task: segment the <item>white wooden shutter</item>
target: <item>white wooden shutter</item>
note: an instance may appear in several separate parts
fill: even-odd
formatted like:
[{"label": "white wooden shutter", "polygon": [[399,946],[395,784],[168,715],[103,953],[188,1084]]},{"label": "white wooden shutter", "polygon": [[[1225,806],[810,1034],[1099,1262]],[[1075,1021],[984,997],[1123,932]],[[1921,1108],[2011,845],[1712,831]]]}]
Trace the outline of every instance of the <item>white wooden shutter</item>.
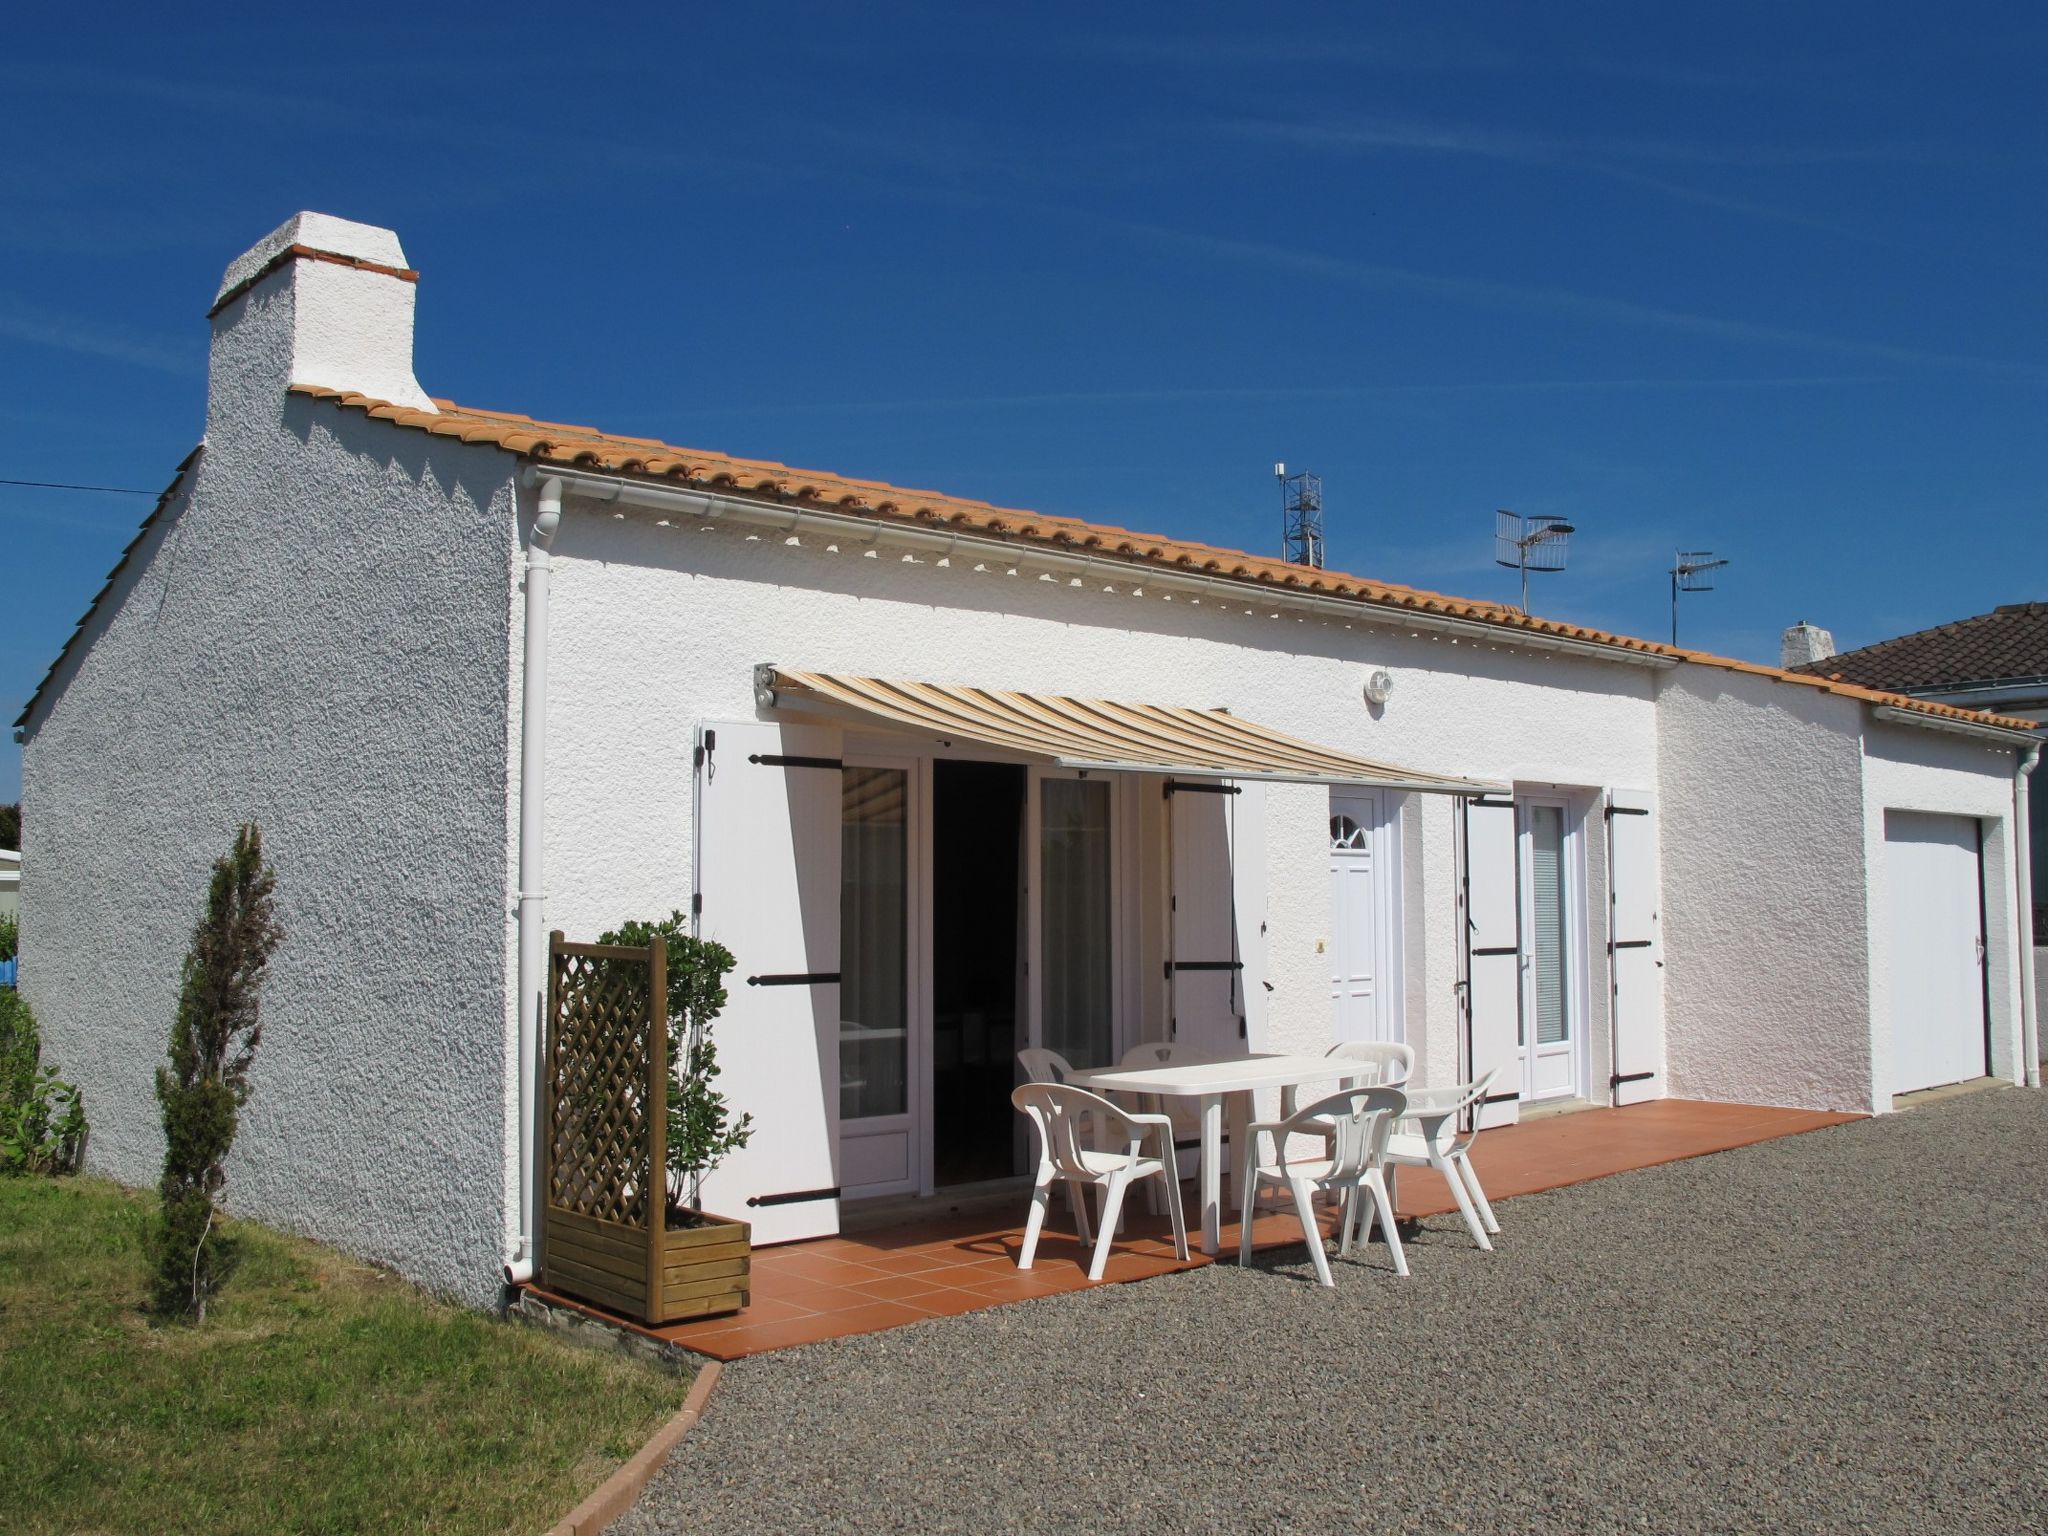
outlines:
[{"label": "white wooden shutter", "polygon": [[1169,779],[1165,787],[1170,827],[1171,943],[1165,969],[1171,990],[1172,1039],[1226,1054],[1242,1052],[1251,1037],[1246,993],[1254,986],[1262,994],[1255,1015],[1263,1025],[1264,959],[1264,859],[1263,796],[1250,792],[1263,786],[1226,784],[1211,780]]},{"label": "white wooden shutter", "polygon": [[1244,1026],[1244,1041],[1252,1051],[1265,1049],[1268,988],[1266,938],[1266,785],[1257,781],[1241,783],[1228,817],[1236,954],[1240,963],[1238,999]]},{"label": "white wooden shutter", "polygon": [[1517,1118],[1523,1078],[1517,811],[1513,800],[1480,798],[1463,801],[1463,826],[1467,1041],[1468,1070],[1473,1080],[1492,1070],[1496,1075],[1478,1120],[1481,1127],[1513,1124]]},{"label": "white wooden shutter", "polygon": [[1663,971],[1658,830],[1655,797],[1647,791],[1610,790],[1607,811],[1610,905],[1609,951],[1612,991],[1613,1103],[1623,1105],[1665,1097]]},{"label": "white wooden shutter", "polygon": [[700,726],[696,769],[697,932],[730,948],[737,962],[728,982],[728,1003],[712,1032],[721,1072],[716,1084],[733,1114],[753,1116],[749,1146],[730,1154],[703,1182],[705,1208],[753,1223],[753,1240],[766,1244],[838,1232],[839,1006],[842,781],[839,731],[819,726],[733,722]]}]

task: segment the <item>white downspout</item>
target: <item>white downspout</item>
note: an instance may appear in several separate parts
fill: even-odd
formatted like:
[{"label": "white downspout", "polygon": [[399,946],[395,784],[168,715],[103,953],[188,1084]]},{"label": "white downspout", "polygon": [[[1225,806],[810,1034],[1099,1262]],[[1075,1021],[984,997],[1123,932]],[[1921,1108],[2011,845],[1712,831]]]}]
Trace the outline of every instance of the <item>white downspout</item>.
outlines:
[{"label": "white downspout", "polygon": [[2041,1087],[2039,1026],[2036,992],[2033,933],[2034,897],[2032,888],[2029,783],[2040,757],[2040,745],[2035,742],[2022,750],[2014,781],[2014,811],[2019,915],[2018,928],[2021,994],[2022,1045],[2024,1054],[2024,1081],[2027,1086]]},{"label": "white downspout", "polygon": [[524,636],[518,861],[518,1147],[519,1230],[515,1252],[504,1268],[508,1284],[530,1281],[535,1273],[537,1214],[535,1143],[537,1107],[537,1056],[547,948],[543,908],[549,550],[560,523],[563,482],[551,476],[540,485],[536,517],[528,544],[524,580]]}]

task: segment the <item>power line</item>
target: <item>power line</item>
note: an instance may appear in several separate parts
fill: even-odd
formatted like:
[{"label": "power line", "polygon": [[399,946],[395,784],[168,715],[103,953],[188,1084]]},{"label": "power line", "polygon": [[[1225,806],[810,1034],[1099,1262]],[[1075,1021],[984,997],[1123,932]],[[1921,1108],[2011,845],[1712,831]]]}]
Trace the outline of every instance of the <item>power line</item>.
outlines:
[{"label": "power line", "polygon": [[88,492],[150,496],[157,496],[159,492],[140,489],[8,478],[0,477],[0,485]]}]

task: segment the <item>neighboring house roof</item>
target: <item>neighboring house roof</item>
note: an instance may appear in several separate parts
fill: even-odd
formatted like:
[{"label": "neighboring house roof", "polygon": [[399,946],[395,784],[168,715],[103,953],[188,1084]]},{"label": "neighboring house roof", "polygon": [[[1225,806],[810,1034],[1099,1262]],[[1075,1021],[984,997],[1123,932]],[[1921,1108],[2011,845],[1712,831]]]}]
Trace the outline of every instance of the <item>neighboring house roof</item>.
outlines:
[{"label": "neighboring house roof", "polygon": [[[1277,559],[1074,519],[994,506],[985,502],[701,450],[436,399],[432,412],[320,386],[293,384],[291,393],[326,401],[402,427],[502,449],[535,462],[753,497],[777,504],[802,504],[885,523],[947,528],[1277,590],[1287,590],[1485,625],[1795,683],[1915,714],[2031,733],[2034,724],[1874,689],[1850,680],[1794,672],[1524,614],[1517,609],[1285,562]],[[200,450],[194,449],[78,625],[81,633],[136,545],[179,491]],[[75,632],[14,723],[25,726],[79,635]]]},{"label": "neighboring house roof", "polygon": [[2000,605],[1993,611],[1799,665],[1794,670],[1875,689],[1906,691],[2048,678],[2048,601]]}]

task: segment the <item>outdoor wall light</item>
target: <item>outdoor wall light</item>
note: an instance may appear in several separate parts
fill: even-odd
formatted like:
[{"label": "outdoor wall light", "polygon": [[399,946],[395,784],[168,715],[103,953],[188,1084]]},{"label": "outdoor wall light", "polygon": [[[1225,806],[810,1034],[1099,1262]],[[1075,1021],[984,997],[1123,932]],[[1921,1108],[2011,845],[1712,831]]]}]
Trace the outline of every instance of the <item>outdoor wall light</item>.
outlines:
[{"label": "outdoor wall light", "polygon": [[1364,686],[1364,696],[1367,702],[1375,707],[1385,705],[1393,690],[1393,680],[1390,673],[1384,669],[1376,669],[1371,673]]}]

